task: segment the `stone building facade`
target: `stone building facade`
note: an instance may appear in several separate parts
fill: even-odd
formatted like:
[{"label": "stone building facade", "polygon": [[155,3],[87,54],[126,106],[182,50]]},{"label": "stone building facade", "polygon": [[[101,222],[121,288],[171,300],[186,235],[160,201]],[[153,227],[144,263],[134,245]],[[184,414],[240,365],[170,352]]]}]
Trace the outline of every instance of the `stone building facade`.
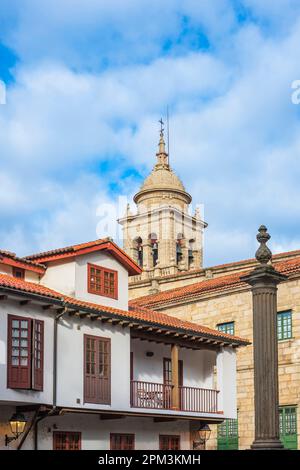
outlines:
[{"label": "stone building facade", "polygon": [[157,161],[151,173],[146,179],[139,191],[134,197],[137,209],[136,213],[132,213],[128,204],[125,216],[119,220],[123,230],[124,249],[143,269],[143,274],[134,277],[132,284],[139,282],[146,283],[150,292],[156,292],[160,290],[159,281],[162,277],[175,275],[180,272],[189,272],[202,266],[203,229],[207,226],[201,219],[201,215],[198,208],[192,216],[189,212],[189,208],[192,198],[186,191],[181,181],[170,167],[164,139],[163,130],[161,131],[158,151],[156,155]]},{"label": "stone building facade", "polygon": [[[205,226],[198,213],[197,242],[193,264],[189,264],[184,254],[185,262],[180,264],[176,258],[177,231],[172,229],[174,209],[173,204],[180,203],[175,207],[182,215],[187,210],[191,197],[186,193],[182,184],[169,167],[163,141],[161,134],[160,147],[157,156],[158,162],[135,198],[138,208],[138,215],[128,214],[121,222],[124,228],[125,240],[124,249],[137,260],[136,247],[133,243],[135,237],[143,233],[142,238],[147,238],[146,223],[154,217],[158,221],[155,229],[160,236],[160,226],[169,227],[167,240],[159,241],[161,248],[158,265],[152,266],[149,260],[152,247],[146,240],[146,257],[143,263],[144,274],[131,278],[129,290],[132,305],[144,306],[188,320],[233,333],[239,336],[252,340],[252,300],[250,287],[239,279],[255,267],[256,261],[252,259],[205,268],[202,264],[202,233]],[[278,334],[280,419],[281,437],[286,448],[299,448],[300,411],[300,250],[274,255],[273,260],[276,269],[288,275],[288,280],[278,286]],[[252,344],[240,350],[237,356],[238,420],[214,428],[207,447],[211,449],[248,449],[254,438],[254,419],[253,348]],[[154,210],[149,204],[146,212],[139,215],[139,205],[146,198],[146,204],[155,201],[157,205]],[[187,224],[179,230],[185,242],[189,239]],[[171,175],[159,177],[161,170],[163,175],[172,171],[172,184],[167,183]],[[197,216],[189,220],[190,225]],[[129,228],[134,228],[131,234]],[[164,200],[168,201],[166,206]]]}]

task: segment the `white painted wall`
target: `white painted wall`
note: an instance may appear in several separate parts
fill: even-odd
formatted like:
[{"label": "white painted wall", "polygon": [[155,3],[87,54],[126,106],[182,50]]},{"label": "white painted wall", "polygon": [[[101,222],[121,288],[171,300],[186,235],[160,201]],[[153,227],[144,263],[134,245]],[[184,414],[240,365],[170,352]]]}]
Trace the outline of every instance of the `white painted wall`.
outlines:
[{"label": "white painted wall", "polygon": [[37,283],[41,282],[40,281],[40,277],[42,276],[35,272],[27,270],[25,270],[25,281]]},{"label": "white painted wall", "polygon": [[217,380],[218,388],[220,391],[218,399],[219,403],[219,409],[223,411],[225,418],[236,419],[237,417],[236,383],[236,353],[233,348],[228,346],[228,347],[221,348],[217,355]]},{"label": "white painted wall", "polygon": [[[129,329],[102,323],[98,321],[91,322],[90,320],[76,319],[67,316],[60,319],[58,330],[58,378],[57,383],[58,387],[57,400],[57,406],[84,408],[101,409],[129,410],[130,405],[130,338]],[[111,339],[111,405],[84,404],[84,334],[106,337]],[[75,402],[80,398],[80,403]]]},{"label": "white painted wall", "polygon": [[[17,403],[35,403],[52,404],[52,387],[53,365],[53,315],[47,313],[37,306],[30,304],[20,307],[19,302],[7,300],[2,300],[0,304],[0,401],[11,401]],[[39,319],[44,321],[44,391],[21,390],[11,389],[7,388],[7,324],[8,314],[15,315],[22,317],[29,317],[35,319]]]},{"label": "white painted wall", "polygon": [[[181,436],[181,450],[190,450],[189,429],[189,421],[179,421],[160,423],[154,423],[152,418],[138,418],[128,417],[116,420],[100,420],[98,415],[70,414],[68,413],[63,416],[51,417],[40,422],[39,429],[39,449],[42,450],[52,449],[53,443],[53,430],[62,431],[76,431],[82,433],[82,450],[110,450],[110,433],[126,433],[135,434],[135,450],[155,450],[159,449],[159,434],[172,434]],[[28,437],[23,447],[24,450],[33,448],[33,437],[32,433]]]},{"label": "white painted wall", "polygon": [[3,263],[0,263],[0,272],[1,274],[5,274],[12,275],[12,267]]},{"label": "white painted wall", "polygon": [[[100,251],[76,257],[75,280],[75,296],[80,299],[103,305],[128,310],[128,273],[121,263],[118,262],[113,256],[106,252]],[[118,271],[118,299],[114,299],[107,297],[97,295],[88,293],[87,284],[87,264],[90,263]]]},{"label": "white painted wall", "polygon": [[49,264],[45,273],[42,277],[40,283],[52,289],[65,294],[69,296],[75,296],[75,261],[71,259],[68,259],[63,261],[56,261],[49,263]]},{"label": "white painted wall", "polygon": [[[153,342],[141,341],[136,339],[131,341],[131,350],[133,353],[133,362],[134,380],[147,381],[159,383],[163,383],[163,357],[171,358],[171,346],[161,344],[157,344]],[[179,359],[183,361],[183,386],[187,386],[203,388],[213,388],[213,369],[216,362],[216,352],[208,350],[193,350],[179,348]],[[147,357],[146,354],[147,351],[155,353],[152,357]]]},{"label": "white painted wall", "polygon": [[[39,283],[40,277],[40,276],[38,273],[25,269],[25,281]],[[3,274],[11,275],[12,277],[13,271],[13,267],[0,262],[0,273]]]}]

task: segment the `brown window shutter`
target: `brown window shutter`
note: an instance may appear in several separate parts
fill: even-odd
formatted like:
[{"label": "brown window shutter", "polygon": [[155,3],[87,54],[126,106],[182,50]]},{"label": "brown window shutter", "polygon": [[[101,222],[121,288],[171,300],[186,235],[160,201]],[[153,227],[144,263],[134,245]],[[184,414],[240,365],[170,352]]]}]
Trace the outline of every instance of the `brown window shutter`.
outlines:
[{"label": "brown window shutter", "polygon": [[8,315],[8,330],[7,353],[7,388],[26,389],[31,389],[31,359],[32,361],[31,348],[32,322],[30,318]]},{"label": "brown window shutter", "polygon": [[32,367],[33,389],[35,390],[42,391],[43,389],[44,361],[44,321],[38,320],[33,320],[33,339],[32,350],[33,354],[32,363]]},{"label": "brown window shutter", "polygon": [[111,400],[111,342],[109,338],[105,338],[87,335],[84,335],[84,401],[87,403],[110,404]]},{"label": "brown window shutter", "polygon": [[66,432],[54,431],[53,434],[53,450],[81,450],[81,433],[79,432]]},{"label": "brown window shutter", "polygon": [[134,450],[135,448],[135,435],[133,434],[129,434],[111,433],[110,436],[110,450]]}]

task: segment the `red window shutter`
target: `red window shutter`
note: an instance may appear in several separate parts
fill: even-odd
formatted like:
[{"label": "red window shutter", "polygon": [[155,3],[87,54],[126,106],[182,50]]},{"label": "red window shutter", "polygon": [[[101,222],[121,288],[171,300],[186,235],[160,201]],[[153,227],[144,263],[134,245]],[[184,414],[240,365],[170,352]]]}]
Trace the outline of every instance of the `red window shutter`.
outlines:
[{"label": "red window shutter", "polygon": [[111,433],[110,436],[110,450],[134,450],[135,448],[135,435],[133,434],[123,434]]},{"label": "red window shutter", "polygon": [[81,433],[79,432],[66,432],[54,431],[53,434],[53,450],[81,450]]},{"label": "red window shutter", "polygon": [[32,357],[31,352],[31,347],[32,321],[30,318],[8,315],[8,330],[7,353],[7,388],[26,389],[31,389],[31,361]]},{"label": "red window shutter", "polygon": [[159,435],[159,449],[162,450],[180,450],[180,436],[176,435]]},{"label": "red window shutter", "polygon": [[33,320],[33,355],[32,366],[33,370],[32,374],[33,382],[33,389],[36,390],[42,391],[43,389],[44,362],[44,321],[38,320]]},{"label": "red window shutter", "polygon": [[89,403],[110,404],[111,398],[111,343],[109,338],[105,338],[87,335],[84,335],[84,402]]}]

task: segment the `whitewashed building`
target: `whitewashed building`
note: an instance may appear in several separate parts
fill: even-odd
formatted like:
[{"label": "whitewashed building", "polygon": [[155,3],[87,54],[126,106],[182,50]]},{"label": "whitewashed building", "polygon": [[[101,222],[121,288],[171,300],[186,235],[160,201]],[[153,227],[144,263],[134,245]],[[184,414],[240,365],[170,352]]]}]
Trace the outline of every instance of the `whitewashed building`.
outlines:
[{"label": "whitewashed building", "polygon": [[[98,449],[192,449],[197,441],[199,427],[205,423],[217,423],[236,416],[236,348],[248,344],[246,340],[146,309],[128,308],[128,276],[140,274],[140,269],[130,257],[108,238],[21,258],[10,252],[0,251],[0,449]],[[26,420],[25,430],[14,440],[10,425],[11,416],[21,414]]]}]

